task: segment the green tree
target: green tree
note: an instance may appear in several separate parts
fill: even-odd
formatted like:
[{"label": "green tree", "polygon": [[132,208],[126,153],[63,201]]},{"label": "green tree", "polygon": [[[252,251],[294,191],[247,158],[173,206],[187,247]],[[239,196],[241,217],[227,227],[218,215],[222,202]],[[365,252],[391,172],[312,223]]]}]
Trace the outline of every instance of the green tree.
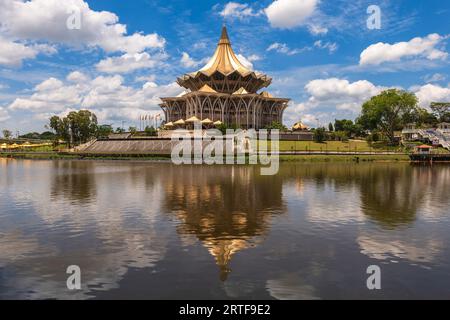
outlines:
[{"label": "green tree", "polygon": [[450,102],[433,102],[429,105],[434,114],[438,119],[439,122],[450,122]]},{"label": "green tree", "polygon": [[9,140],[12,136],[12,132],[10,130],[4,129],[3,131],[2,129],[3,136],[4,138]]},{"label": "green tree", "polygon": [[119,127],[117,127],[115,131],[115,133],[120,134],[120,133],[124,133],[125,131],[123,128]]},{"label": "green tree", "polygon": [[330,122],[328,126],[329,131],[332,132],[334,131],[334,127],[332,123]]},{"label": "green tree", "polygon": [[145,130],[144,130],[147,136],[156,136],[157,134],[157,130],[152,126],[146,126]]},{"label": "green tree", "polygon": [[137,133],[137,128],[133,126],[130,126],[128,130],[129,130],[129,132],[133,135]]},{"label": "green tree", "polygon": [[390,89],[380,93],[379,95],[373,97],[362,105],[362,112],[360,116],[357,120],[362,129],[373,130],[379,130],[388,140],[391,145],[395,144],[395,130],[400,130],[411,116],[411,114],[417,112],[417,97],[412,93],[406,91],[395,89]]},{"label": "green tree", "polygon": [[70,132],[70,127],[69,122],[67,118],[61,118],[57,116],[52,116],[50,119],[49,127],[54,131],[55,135],[55,140],[60,139],[65,140],[68,144],[70,149],[71,145]]},{"label": "green tree", "polygon": [[419,127],[433,127],[437,125],[439,121],[435,114],[428,112],[426,109],[418,107],[415,111],[405,115],[404,120],[405,124],[410,123],[414,123]]},{"label": "green tree", "polygon": [[95,114],[87,110],[81,110],[77,112],[74,111],[69,113],[67,117],[68,120],[73,141],[80,144],[84,143],[96,135],[97,130],[98,126],[97,118]]},{"label": "green tree", "polygon": [[108,137],[112,132],[113,134],[113,129],[111,125],[99,125],[97,129],[96,136],[99,138],[104,138]]},{"label": "green tree", "polygon": [[97,123],[97,119],[96,115],[91,112],[87,110],[81,110],[77,112],[75,111],[69,113],[66,117],[61,118],[57,116],[51,116],[49,123],[49,127],[55,131],[56,138],[66,140],[70,148],[72,144],[78,144],[84,143],[96,135],[98,127]]},{"label": "green tree", "polygon": [[315,142],[321,143],[325,141],[326,139],[326,132],[325,128],[321,127],[313,130],[314,135],[313,136]]},{"label": "green tree", "polygon": [[264,128],[269,130],[272,129],[277,129],[281,131],[286,131],[288,130],[286,126],[281,123],[277,121],[274,121],[269,125]]}]

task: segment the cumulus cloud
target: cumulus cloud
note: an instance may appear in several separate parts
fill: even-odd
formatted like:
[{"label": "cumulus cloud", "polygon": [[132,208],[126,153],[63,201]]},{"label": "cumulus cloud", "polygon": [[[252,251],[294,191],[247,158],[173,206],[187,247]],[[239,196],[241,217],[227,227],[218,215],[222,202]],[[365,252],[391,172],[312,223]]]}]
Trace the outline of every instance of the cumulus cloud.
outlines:
[{"label": "cumulus cloud", "polygon": [[[166,40],[155,33],[149,34],[135,33],[128,36],[126,25],[120,24],[118,16],[111,12],[105,11],[95,11],[90,8],[87,2],[80,0],[32,0],[28,1],[16,0],[0,0],[0,18],[3,34],[14,40],[40,41],[65,44],[76,48],[99,47],[108,52],[115,52],[138,53],[150,48],[163,48]],[[67,21],[73,12],[80,12],[81,29],[72,30],[67,27]],[[26,58],[33,57],[33,53],[25,50],[24,54]]]},{"label": "cumulus cloud", "polygon": [[412,88],[417,97],[419,101],[420,106],[425,107],[429,107],[432,102],[446,102],[450,101],[450,88],[446,87],[442,87],[438,85],[428,84],[421,86]]},{"label": "cumulus cloud", "polygon": [[73,71],[75,72],[71,72],[66,78],[68,81],[76,83],[84,83],[89,80],[89,77],[82,73],[78,71]]},{"label": "cumulus cloud", "polygon": [[249,17],[261,15],[260,14],[259,12],[255,12],[248,4],[243,4],[235,2],[229,2],[224,6],[223,10],[219,13],[222,17],[226,18],[230,17],[231,18],[244,19]]},{"label": "cumulus cloud", "polygon": [[373,96],[381,92],[382,87],[378,87],[366,80],[362,80],[354,82],[350,82],[347,80],[335,78],[331,78],[327,79],[319,79],[310,81],[305,87],[306,91],[311,95],[309,102],[329,102],[327,101],[342,102],[338,104],[357,102],[361,103]]},{"label": "cumulus cloud", "polygon": [[14,111],[25,110],[33,113],[37,119],[47,119],[52,114],[62,114],[68,111],[84,108],[91,110],[96,113],[101,121],[130,120],[137,120],[136,115],[149,111],[160,112],[159,105],[160,101],[159,97],[166,96],[175,96],[184,90],[174,83],[160,86],[153,82],[147,82],[137,88],[126,85],[122,76],[118,75],[108,76],[99,76],[92,79],[78,71],[70,73],[66,78],[67,82],[54,78],[50,78],[35,86],[31,95],[15,99],[6,109]]},{"label": "cumulus cloud", "polygon": [[[319,3],[319,0],[276,0],[264,10],[272,27],[286,29],[294,28],[305,24],[308,20],[315,12]],[[316,29],[317,32],[320,29]],[[324,32],[324,30],[320,30],[320,31]]]},{"label": "cumulus cloud", "polygon": [[41,53],[48,54],[52,54],[57,51],[51,46],[42,44],[28,45],[8,39],[4,37],[0,34],[0,65],[11,67],[20,67],[24,59],[34,59],[37,55]]},{"label": "cumulus cloud", "polygon": [[370,46],[363,51],[360,56],[360,65],[379,65],[385,62],[397,62],[404,58],[420,58],[430,60],[445,60],[449,54],[439,47],[441,46],[446,37],[436,34],[431,34],[422,38],[418,37],[414,38],[407,42],[400,42],[392,44],[379,42]]},{"label": "cumulus cloud", "polygon": [[248,58],[245,56],[241,54],[237,54],[236,56],[241,63],[247,68],[251,70],[255,70],[254,69],[253,61],[257,61],[259,59],[254,60],[255,56],[256,55],[249,56]]},{"label": "cumulus cloud", "polygon": [[200,65],[201,61],[197,61],[192,58],[191,58],[189,54],[185,52],[183,52],[181,57],[180,62],[184,67],[189,68],[198,67],[196,66]]},{"label": "cumulus cloud", "polygon": [[332,121],[334,116],[338,113],[344,113],[350,116],[356,116],[359,112],[363,103],[386,88],[381,86],[377,86],[367,80],[363,80],[352,82],[344,79],[334,78],[318,79],[308,82],[305,87],[305,91],[309,96],[306,101],[290,106],[286,111],[286,118],[291,121],[297,121],[300,117],[307,125],[316,126],[318,122],[322,124]]},{"label": "cumulus cloud", "polygon": [[107,73],[130,73],[140,69],[147,69],[156,67],[159,64],[167,57],[163,54],[152,57],[146,52],[142,53],[137,53],[131,54],[127,53],[121,56],[115,57],[109,57],[99,62],[96,66],[97,70]]}]

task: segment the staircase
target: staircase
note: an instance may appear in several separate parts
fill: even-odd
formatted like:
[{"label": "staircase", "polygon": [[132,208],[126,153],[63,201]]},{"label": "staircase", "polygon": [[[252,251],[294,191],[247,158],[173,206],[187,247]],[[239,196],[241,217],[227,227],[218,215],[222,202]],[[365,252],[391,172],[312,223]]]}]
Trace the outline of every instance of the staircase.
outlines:
[{"label": "staircase", "polygon": [[419,133],[422,137],[431,141],[437,140],[442,147],[448,150],[450,150],[450,137],[446,134],[440,130],[436,130],[419,130]]}]

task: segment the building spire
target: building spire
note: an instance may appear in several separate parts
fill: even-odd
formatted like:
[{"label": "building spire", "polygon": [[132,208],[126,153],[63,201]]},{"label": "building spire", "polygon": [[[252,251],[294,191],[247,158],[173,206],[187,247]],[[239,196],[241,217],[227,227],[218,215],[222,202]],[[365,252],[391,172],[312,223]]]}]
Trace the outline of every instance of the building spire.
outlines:
[{"label": "building spire", "polygon": [[220,39],[219,44],[231,44],[229,38],[226,26],[224,25],[223,24],[222,31]]}]

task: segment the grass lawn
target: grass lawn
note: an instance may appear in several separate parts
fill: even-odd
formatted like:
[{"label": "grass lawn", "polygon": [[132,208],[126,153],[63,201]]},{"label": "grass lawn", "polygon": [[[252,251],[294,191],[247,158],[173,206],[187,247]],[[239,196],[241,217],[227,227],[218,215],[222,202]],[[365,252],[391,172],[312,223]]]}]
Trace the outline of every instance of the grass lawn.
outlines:
[{"label": "grass lawn", "polygon": [[404,152],[403,148],[399,146],[388,146],[383,143],[373,143],[371,147],[368,142],[361,140],[351,140],[347,142],[337,141],[327,141],[322,143],[318,143],[311,141],[280,141],[280,151],[322,151],[351,152],[387,152],[385,151],[394,152]]},{"label": "grass lawn", "polygon": [[280,161],[285,162],[285,161],[300,162],[355,162],[359,161],[364,162],[390,162],[405,161],[409,161],[409,157],[405,154],[405,155],[400,154],[398,155],[375,155],[362,155],[358,156],[346,155],[280,155]]}]

